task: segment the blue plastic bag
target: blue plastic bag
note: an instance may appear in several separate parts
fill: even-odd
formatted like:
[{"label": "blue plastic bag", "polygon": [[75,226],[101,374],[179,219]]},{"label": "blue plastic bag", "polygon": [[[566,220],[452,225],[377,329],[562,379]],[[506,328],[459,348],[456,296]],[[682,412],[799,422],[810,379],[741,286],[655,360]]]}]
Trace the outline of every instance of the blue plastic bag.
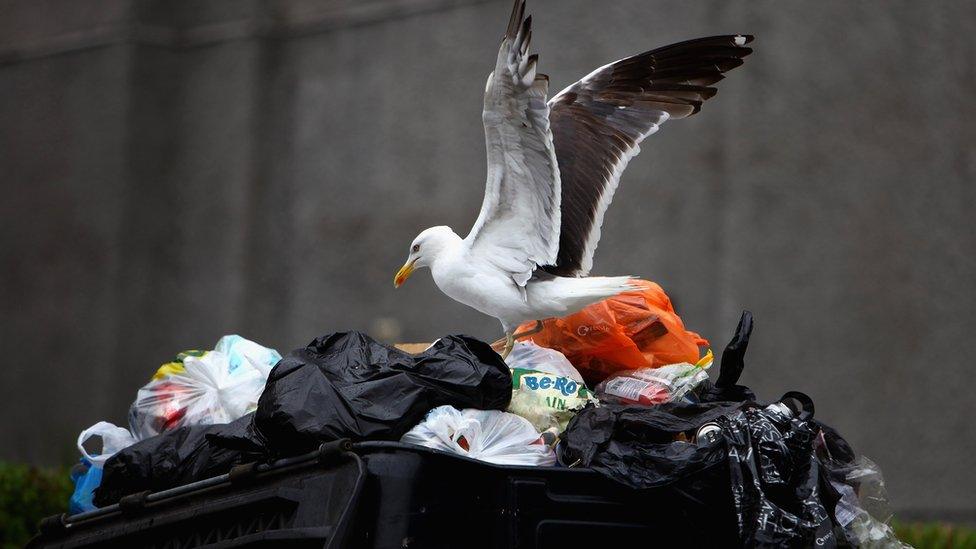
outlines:
[{"label": "blue plastic bag", "polygon": [[77,467],[72,470],[70,478],[76,487],[69,500],[69,514],[76,514],[97,509],[92,502],[94,490],[100,485],[102,477],[102,468],[93,466],[92,463],[85,458],[81,458],[80,463],[81,467]]},{"label": "blue plastic bag", "polygon": [[[104,464],[112,455],[134,443],[135,439],[128,430],[103,421],[95,424],[81,432],[78,438],[77,445],[83,456],[80,461],[81,467],[72,470],[70,479],[75,483],[75,489],[69,500],[69,513],[75,514],[94,510],[98,508],[92,502],[94,491],[101,483]],[[97,454],[90,454],[84,446],[85,441],[93,437],[100,437],[102,442],[102,450]]]}]

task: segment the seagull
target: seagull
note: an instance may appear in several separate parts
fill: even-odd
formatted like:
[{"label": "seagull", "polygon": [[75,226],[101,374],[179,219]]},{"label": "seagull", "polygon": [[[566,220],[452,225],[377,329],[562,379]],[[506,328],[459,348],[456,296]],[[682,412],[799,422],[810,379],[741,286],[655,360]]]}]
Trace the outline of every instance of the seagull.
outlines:
[{"label": "seagull", "polygon": [[713,85],[751,53],[751,35],[712,36],[673,44],[603,65],[548,100],[549,77],[537,72],[538,56],[528,54],[531,37],[531,16],[525,18],[525,0],[515,0],[513,10],[485,91],[483,115],[487,154],[487,182],[481,211],[467,236],[462,238],[447,226],[431,227],[421,232],[411,243],[407,260],[393,278],[398,289],[416,268],[429,267],[435,284],[444,294],[500,321],[505,335],[504,358],[511,352],[515,339],[528,333],[514,334],[517,327],[526,322],[566,315],[612,296],[634,289],[629,276],[589,276],[605,213],[629,161],[640,152],[640,143],[667,121],[697,114],[703,102],[717,93]]}]

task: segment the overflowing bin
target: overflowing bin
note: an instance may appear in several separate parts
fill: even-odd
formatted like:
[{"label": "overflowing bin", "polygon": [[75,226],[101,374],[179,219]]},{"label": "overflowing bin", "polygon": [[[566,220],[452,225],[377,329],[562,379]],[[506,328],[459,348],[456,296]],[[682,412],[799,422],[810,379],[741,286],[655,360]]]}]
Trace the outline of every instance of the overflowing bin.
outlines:
[{"label": "overflowing bin", "polygon": [[[84,508],[46,519],[32,547],[232,547],[255,546],[348,547],[598,547],[620,543],[701,546],[851,546],[898,545],[887,523],[880,473],[833,429],[815,419],[813,401],[793,390],[772,403],[762,403],[739,381],[754,321],[745,311],[711,381],[708,374],[713,358],[704,338],[686,330],[659,286],[648,286],[637,293],[618,296],[566,318],[549,320],[504,360],[485,342],[463,336],[445,336],[416,354],[383,344],[359,332],[331,333],[285,355],[241,338],[222,339],[215,350],[182,353],[176,362],[163,365],[134,403],[129,431],[106,424],[100,428],[114,437],[101,456],[85,455],[99,470],[79,484],[73,501],[86,501]],[[171,387],[182,387],[178,399],[170,398]]]}]

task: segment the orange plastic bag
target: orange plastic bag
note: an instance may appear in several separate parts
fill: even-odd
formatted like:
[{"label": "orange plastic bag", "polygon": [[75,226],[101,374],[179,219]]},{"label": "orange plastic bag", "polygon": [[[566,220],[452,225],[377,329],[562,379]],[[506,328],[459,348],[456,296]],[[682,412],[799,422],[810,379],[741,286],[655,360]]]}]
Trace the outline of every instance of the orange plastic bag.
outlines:
[{"label": "orange plastic bag", "polygon": [[[588,383],[595,384],[619,371],[651,368],[682,362],[696,363],[700,356],[699,346],[707,346],[708,342],[696,333],[686,330],[680,317],[676,314],[669,298],[658,284],[643,280],[634,280],[640,290],[624,293],[587,307],[575,314],[560,318],[552,318],[545,320],[541,331],[527,338],[539,345],[560,351],[577,368]],[[519,331],[531,330],[536,323],[531,322],[519,327]]]}]

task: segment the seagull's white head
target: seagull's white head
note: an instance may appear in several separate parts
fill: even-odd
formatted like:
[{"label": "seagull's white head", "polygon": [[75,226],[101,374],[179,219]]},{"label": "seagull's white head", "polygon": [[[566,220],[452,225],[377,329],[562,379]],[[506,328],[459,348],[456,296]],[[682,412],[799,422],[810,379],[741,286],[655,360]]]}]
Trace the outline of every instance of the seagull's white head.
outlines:
[{"label": "seagull's white head", "polygon": [[440,256],[443,251],[461,242],[461,238],[448,226],[435,226],[422,231],[411,243],[410,250],[406,261],[394,277],[394,286],[398,288],[411,274],[416,268],[428,267]]}]

